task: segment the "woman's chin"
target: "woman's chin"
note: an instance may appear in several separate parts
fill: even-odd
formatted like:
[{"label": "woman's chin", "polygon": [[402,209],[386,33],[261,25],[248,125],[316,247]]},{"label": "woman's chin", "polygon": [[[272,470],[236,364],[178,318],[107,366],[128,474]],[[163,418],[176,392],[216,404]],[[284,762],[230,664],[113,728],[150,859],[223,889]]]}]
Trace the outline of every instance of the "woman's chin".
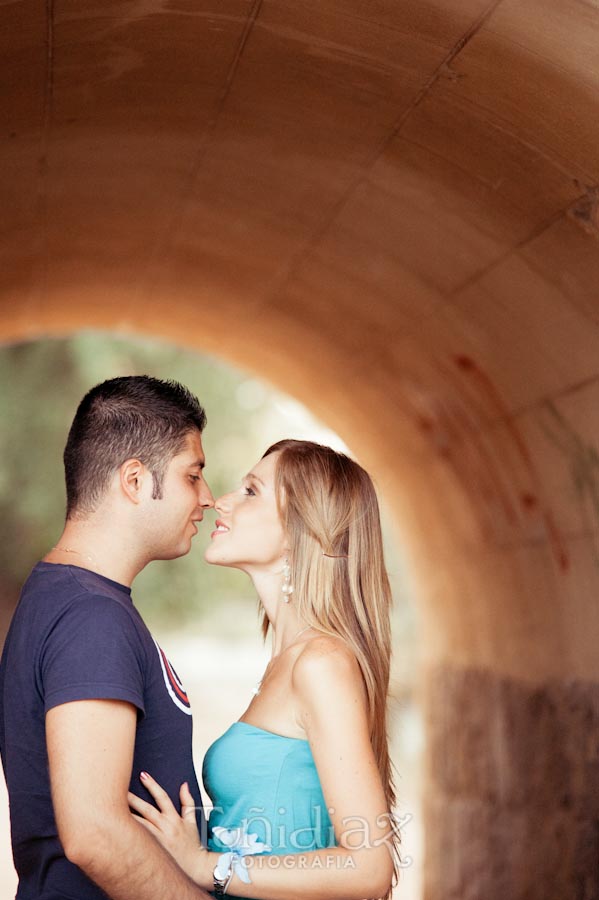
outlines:
[{"label": "woman's chin", "polygon": [[213,546],[214,545],[209,545],[206,549],[204,553],[204,560],[209,564],[214,565],[225,566],[230,566],[235,565],[227,560],[222,558]]}]

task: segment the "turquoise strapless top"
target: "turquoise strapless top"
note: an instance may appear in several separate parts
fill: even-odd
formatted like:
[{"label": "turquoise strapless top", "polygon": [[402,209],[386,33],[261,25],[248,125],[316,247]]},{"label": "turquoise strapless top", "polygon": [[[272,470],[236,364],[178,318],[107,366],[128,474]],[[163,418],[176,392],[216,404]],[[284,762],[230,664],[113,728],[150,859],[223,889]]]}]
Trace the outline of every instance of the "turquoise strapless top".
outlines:
[{"label": "turquoise strapless top", "polygon": [[212,832],[216,825],[231,829],[243,826],[248,834],[256,834],[259,840],[270,845],[272,854],[302,853],[335,845],[334,833],[308,740],[286,737],[244,722],[235,722],[207,751],[203,765],[204,786],[214,806],[208,821],[208,848],[222,853],[227,849]]}]

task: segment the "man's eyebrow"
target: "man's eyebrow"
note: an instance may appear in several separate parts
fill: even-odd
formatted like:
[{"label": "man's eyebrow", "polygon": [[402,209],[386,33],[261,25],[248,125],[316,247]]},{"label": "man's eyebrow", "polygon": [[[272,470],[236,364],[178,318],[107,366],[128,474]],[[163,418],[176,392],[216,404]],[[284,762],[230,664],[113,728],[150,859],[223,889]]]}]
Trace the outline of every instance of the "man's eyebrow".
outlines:
[{"label": "man's eyebrow", "polygon": [[197,467],[203,470],[205,467],[205,460],[201,459],[197,460],[197,461],[190,463],[190,467],[193,468]]},{"label": "man's eyebrow", "polygon": [[245,475],[243,480],[248,480],[253,479],[257,481],[264,486],[265,486],[263,481],[258,476],[253,473],[247,473],[249,474]]}]

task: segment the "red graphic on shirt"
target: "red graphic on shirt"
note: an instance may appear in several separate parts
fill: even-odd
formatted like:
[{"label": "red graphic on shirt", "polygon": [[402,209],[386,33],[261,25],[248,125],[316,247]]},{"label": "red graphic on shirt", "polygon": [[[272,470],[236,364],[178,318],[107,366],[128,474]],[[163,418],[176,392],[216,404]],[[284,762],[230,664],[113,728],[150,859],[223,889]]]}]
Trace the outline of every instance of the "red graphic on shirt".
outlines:
[{"label": "red graphic on shirt", "polygon": [[191,715],[190,701],[184,688],[172,665],[156,641],[154,640],[159,656],[162,671],[166,687],[170,697],[178,708],[188,715]]}]

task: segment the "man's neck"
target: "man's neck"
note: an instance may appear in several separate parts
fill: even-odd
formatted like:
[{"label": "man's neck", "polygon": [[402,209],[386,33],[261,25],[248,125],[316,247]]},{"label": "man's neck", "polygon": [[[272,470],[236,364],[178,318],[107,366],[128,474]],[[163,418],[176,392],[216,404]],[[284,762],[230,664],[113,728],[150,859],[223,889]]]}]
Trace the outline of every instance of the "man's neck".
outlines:
[{"label": "man's neck", "polygon": [[90,519],[83,520],[67,520],[63,533],[55,545],[44,557],[45,562],[73,565],[90,570],[126,586],[130,587],[134,579],[145,566],[145,561],[141,561],[115,528],[109,529]]}]

